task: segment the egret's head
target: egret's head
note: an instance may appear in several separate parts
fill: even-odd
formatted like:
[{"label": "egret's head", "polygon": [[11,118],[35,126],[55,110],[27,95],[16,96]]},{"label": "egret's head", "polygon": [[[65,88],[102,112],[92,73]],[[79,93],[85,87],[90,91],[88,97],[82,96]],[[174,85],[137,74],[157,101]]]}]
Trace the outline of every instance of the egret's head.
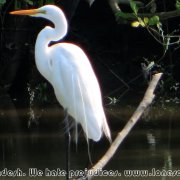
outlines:
[{"label": "egret's head", "polygon": [[49,20],[53,20],[52,21],[60,16],[62,16],[60,17],[64,16],[64,14],[61,9],[53,5],[46,5],[37,9],[23,10],[19,10],[10,12],[10,14],[17,15],[28,15],[34,17],[40,17],[45,18]]},{"label": "egret's head", "polygon": [[10,14],[17,15],[28,15],[34,17],[41,17],[50,20],[54,25],[54,31],[51,29],[43,28],[45,29],[41,31],[43,32],[46,31],[45,36],[46,34],[46,39],[48,36],[48,38],[52,40],[52,39],[56,41],[57,40],[58,40],[66,35],[68,26],[67,23],[67,21],[63,12],[61,9],[53,5],[46,5],[37,9],[23,10],[14,11],[10,12]]}]

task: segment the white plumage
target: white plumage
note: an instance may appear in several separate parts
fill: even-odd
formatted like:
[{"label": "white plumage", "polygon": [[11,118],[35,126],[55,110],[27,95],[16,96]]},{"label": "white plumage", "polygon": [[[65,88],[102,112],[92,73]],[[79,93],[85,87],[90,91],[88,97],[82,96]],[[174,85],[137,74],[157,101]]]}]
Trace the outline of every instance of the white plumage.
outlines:
[{"label": "white plumage", "polygon": [[37,67],[39,71],[52,85],[54,89],[56,97],[61,105],[62,105],[75,120],[76,122],[81,124],[82,127],[87,138],[97,141],[99,141],[104,131],[107,138],[111,141],[110,131],[106,119],[102,104],[102,100],[101,95],[100,88],[96,77],[88,58],[82,49],[76,45],[69,43],[60,43],[50,46],[49,45],[51,41],[56,41],[62,39],[66,35],[67,31],[67,21],[62,10],[55,6],[51,5],[47,5],[38,9],[28,10],[23,10],[11,12],[11,14],[26,15],[45,18],[53,22],[55,26],[54,28],[47,26],[39,33],[36,41],[35,50],[35,58]]}]

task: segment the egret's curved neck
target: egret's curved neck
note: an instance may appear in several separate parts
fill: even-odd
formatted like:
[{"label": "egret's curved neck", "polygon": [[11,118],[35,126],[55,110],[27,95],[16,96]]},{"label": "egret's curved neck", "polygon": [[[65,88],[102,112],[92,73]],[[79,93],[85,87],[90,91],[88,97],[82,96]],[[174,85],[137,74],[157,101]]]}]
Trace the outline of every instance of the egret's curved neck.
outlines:
[{"label": "egret's curved neck", "polygon": [[40,32],[38,35],[35,46],[35,54],[36,64],[38,69],[43,76],[50,81],[49,77],[51,77],[50,73],[51,74],[49,66],[50,54],[50,50],[49,45],[51,41],[56,41],[60,40],[66,35],[67,31],[67,22],[65,17],[63,13],[59,13],[59,16],[55,17],[48,17],[49,20],[53,22],[54,26],[54,28],[47,26],[42,30]]},{"label": "egret's curved neck", "polygon": [[39,43],[40,40],[41,44],[46,45],[50,45],[48,44],[52,41],[57,41],[62,39],[67,33],[68,25],[67,26],[67,21],[63,13],[62,12],[56,17],[48,17],[48,21],[49,20],[54,24],[54,28],[47,26],[42,30],[41,31],[38,35],[36,43]]}]

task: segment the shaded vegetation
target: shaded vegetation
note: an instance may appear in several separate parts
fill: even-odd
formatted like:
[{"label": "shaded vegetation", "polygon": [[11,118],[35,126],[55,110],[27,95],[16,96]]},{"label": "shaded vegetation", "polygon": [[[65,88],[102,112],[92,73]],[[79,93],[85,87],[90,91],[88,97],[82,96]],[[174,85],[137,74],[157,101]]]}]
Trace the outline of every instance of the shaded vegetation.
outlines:
[{"label": "shaded vegetation", "polygon": [[[119,16],[123,14],[125,17],[129,13],[134,14],[135,19],[130,23],[137,22],[140,28],[134,28],[127,24],[118,24],[112,10],[107,2],[102,0],[98,0],[93,3],[91,7],[84,1],[74,0],[72,4],[70,0],[58,1],[53,2],[63,9],[68,18],[70,26],[68,35],[64,40],[69,42],[73,42],[81,46],[89,55],[92,64],[99,79],[104,99],[104,106],[108,109],[115,105],[136,105],[153,73],[162,71],[164,73],[164,77],[158,90],[160,99],[162,104],[170,102],[174,105],[179,104],[179,70],[180,66],[179,45],[179,30],[178,17],[161,22],[158,16],[148,17],[142,17],[138,14],[146,10],[149,13],[148,9],[137,8],[135,4],[131,0],[131,6],[124,5],[120,5],[123,11],[119,12]],[[29,131],[28,125],[29,119],[35,120],[35,126],[32,125],[32,131],[37,129],[38,121],[43,120],[46,114],[46,107],[54,108],[59,106],[55,98],[52,88],[38,72],[35,66],[34,59],[34,45],[36,37],[41,28],[50,23],[44,20],[32,19],[28,17],[15,17],[8,14],[9,11],[20,8],[24,9],[34,7],[38,7],[48,2],[46,1],[4,1],[0,4],[1,10],[0,71],[0,81],[2,102],[7,102],[6,108],[13,109],[18,126],[14,128]],[[157,1],[157,13],[162,11],[167,12],[179,7],[179,3],[174,1]],[[14,125],[14,120],[8,117],[10,124]],[[1,107],[1,111],[4,112],[4,107]],[[2,113],[0,118],[3,119]],[[40,123],[40,127],[44,125]],[[0,127],[4,128],[4,124]],[[43,129],[47,129],[48,125]]]}]

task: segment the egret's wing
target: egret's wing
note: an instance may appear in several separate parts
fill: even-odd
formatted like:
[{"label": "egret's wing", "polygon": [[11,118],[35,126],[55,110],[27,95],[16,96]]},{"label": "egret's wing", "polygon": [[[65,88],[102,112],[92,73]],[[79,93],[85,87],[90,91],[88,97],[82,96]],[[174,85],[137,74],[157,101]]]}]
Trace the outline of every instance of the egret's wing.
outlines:
[{"label": "egret's wing", "polygon": [[82,50],[78,47],[72,44],[63,43],[61,46],[58,46],[56,51],[52,53],[53,55],[52,71],[54,79],[52,84],[53,84],[57,98],[62,106],[68,109],[69,114],[74,117],[75,120],[82,125],[82,127],[87,137],[96,141],[100,139],[103,129],[106,135],[110,138],[110,132],[106,120],[102,104],[100,89],[95,75],[89,62],[86,56]]}]

